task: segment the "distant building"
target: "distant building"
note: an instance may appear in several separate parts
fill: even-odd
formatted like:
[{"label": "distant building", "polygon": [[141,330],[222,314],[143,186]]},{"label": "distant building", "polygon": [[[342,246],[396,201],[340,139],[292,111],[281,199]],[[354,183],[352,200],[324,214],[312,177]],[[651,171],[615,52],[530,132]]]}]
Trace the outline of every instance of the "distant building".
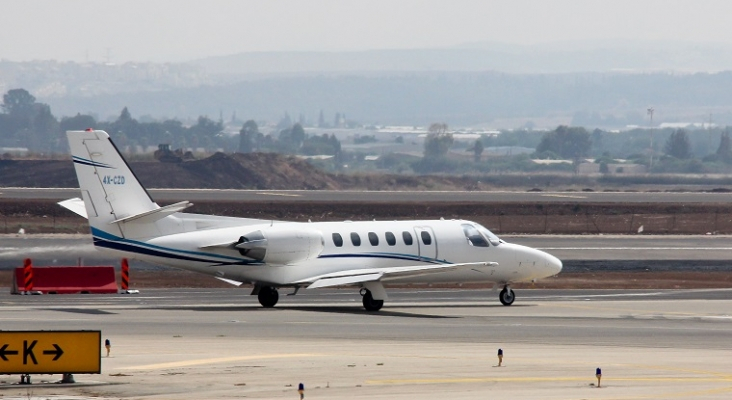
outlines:
[{"label": "distant building", "polygon": [[[613,175],[617,175],[621,174],[626,175],[639,174],[643,174],[647,173],[647,166],[640,164],[631,164],[614,163],[610,164],[607,164],[608,168],[607,174]],[[581,163],[578,168],[578,173],[583,175],[596,174],[600,174],[600,164],[592,162],[593,163]]]},{"label": "distant building", "polygon": [[714,123],[702,122],[674,122],[670,123],[661,123],[659,126],[660,129],[668,128],[673,129],[694,128],[703,129],[715,128],[718,126]]}]

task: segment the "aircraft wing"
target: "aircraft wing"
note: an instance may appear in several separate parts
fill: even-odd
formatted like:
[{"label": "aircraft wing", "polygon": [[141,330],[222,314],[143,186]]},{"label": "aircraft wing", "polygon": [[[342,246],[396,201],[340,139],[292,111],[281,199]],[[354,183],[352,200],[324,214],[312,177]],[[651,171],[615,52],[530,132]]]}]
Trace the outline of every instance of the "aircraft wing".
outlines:
[{"label": "aircraft wing", "polygon": [[308,284],[307,289],[346,285],[376,281],[387,281],[405,277],[425,275],[435,273],[440,273],[460,269],[470,269],[480,267],[491,267],[499,265],[495,262],[473,262],[469,263],[463,263],[432,265],[407,266],[384,268],[370,268],[342,271],[316,276],[298,281],[293,283],[300,284]]}]

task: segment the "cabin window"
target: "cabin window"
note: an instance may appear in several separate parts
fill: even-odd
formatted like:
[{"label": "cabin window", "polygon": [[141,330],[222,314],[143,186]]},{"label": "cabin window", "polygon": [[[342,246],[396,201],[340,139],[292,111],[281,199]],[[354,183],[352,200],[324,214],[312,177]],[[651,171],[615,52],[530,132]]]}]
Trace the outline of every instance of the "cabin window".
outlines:
[{"label": "cabin window", "polygon": [[352,232],[350,235],[353,246],[360,246],[361,244],[361,240],[359,235],[357,234],[359,233]]},{"label": "cabin window", "polygon": [[411,246],[413,244],[413,240],[412,236],[409,232],[405,231],[404,230],[402,234],[403,240],[405,245]]},{"label": "cabin window", "polygon": [[368,234],[369,242],[370,242],[372,246],[378,246],[379,243],[379,239],[376,233],[372,232],[369,232]]},{"label": "cabin window", "polygon": [[464,233],[468,241],[472,246],[479,247],[489,247],[487,240],[481,235],[477,228],[472,225],[468,224],[463,224],[462,227]]},{"label": "cabin window", "polygon": [[342,236],[338,233],[333,233],[332,235],[333,243],[334,243],[336,247],[342,247],[343,245],[343,240]]},{"label": "cabin window", "polygon": [[396,244],[396,240],[395,235],[391,232],[386,232],[385,235],[386,240],[389,246],[393,246]]},{"label": "cabin window", "polygon": [[423,243],[426,245],[431,245],[432,241],[431,235],[426,231],[421,231],[420,235]]}]

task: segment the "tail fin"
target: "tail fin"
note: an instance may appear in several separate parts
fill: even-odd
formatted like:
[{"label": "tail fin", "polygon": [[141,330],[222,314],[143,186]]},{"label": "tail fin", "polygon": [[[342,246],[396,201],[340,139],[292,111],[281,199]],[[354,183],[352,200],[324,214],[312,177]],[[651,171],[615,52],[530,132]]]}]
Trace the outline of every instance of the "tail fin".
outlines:
[{"label": "tail fin", "polygon": [[138,229],[126,229],[125,222],[133,219],[137,216],[154,214],[160,207],[154,202],[130,168],[106,132],[99,130],[87,130],[85,131],[68,131],[67,134],[76,172],[90,225],[95,236],[102,233],[122,237],[131,237],[150,236],[152,232],[146,234]]}]

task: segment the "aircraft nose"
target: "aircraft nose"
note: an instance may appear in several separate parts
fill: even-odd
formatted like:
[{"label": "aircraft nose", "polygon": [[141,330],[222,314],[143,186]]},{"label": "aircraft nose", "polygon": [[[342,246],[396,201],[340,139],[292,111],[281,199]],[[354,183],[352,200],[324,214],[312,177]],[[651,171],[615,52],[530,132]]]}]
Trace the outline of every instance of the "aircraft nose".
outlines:
[{"label": "aircraft nose", "polygon": [[546,253],[545,254],[545,258],[546,266],[551,272],[552,270],[552,275],[556,275],[556,274],[560,273],[563,267],[562,261],[560,260],[556,257],[550,254]]}]

